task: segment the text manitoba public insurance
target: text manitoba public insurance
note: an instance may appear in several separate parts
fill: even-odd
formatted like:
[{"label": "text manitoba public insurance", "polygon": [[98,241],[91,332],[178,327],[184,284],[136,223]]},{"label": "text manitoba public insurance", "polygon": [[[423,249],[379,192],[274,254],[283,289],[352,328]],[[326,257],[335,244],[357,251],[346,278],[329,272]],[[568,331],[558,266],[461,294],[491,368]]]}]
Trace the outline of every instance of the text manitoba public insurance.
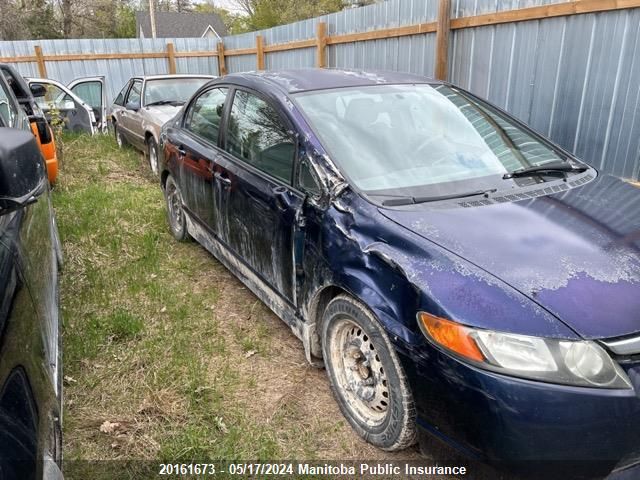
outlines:
[{"label": "text manitoba public insurance", "polygon": [[316,465],[302,463],[298,465],[298,474],[303,475],[378,475],[387,477],[397,475],[422,475],[426,476],[435,475],[466,475],[466,466],[439,466],[435,465],[425,466],[419,466],[407,464],[401,465],[396,465],[392,463],[376,464],[363,463],[359,465],[332,464]]}]

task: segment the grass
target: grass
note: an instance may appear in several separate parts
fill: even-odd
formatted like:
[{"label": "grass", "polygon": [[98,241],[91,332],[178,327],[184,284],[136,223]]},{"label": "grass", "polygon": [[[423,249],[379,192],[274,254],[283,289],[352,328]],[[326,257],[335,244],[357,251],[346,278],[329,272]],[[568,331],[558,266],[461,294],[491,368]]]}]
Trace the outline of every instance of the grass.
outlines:
[{"label": "grass", "polygon": [[[282,459],[397,459],[362,442],[348,427],[331,396],[324,371],[311,368],[305,363],[302,345],[282,323],[207,252],[194,243],[176,243],[168,231],[162,192],[142,156],[131,148],[118,149],[111,136],[65,135],[65,155],[53,196],[65,258],[64,271],[61,278],[65,383],[64,450],[66,460],[144,460],[182,462],[221,459],[267,460]],[[67,478],[87,478],[86,474],[69,470]]]}]

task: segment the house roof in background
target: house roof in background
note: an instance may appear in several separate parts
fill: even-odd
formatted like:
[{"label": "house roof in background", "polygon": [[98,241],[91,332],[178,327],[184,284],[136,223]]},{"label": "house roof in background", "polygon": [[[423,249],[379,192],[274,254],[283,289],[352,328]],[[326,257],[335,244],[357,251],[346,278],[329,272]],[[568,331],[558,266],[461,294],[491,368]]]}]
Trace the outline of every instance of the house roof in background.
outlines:
[{"label": "house roof in background", "polygon": [[[216,14],[187,13],[165,12],[155,12],[156,24],[156,38],[180,38],[201,37],[205,32],[210,25],[220,37],[225,36],[227,32],[226,28],[220,16]],[[139,37],[141,29],[145,38],[151,38],[151,26],[150,15],[148,11],[136,11],[136,33]]]}]

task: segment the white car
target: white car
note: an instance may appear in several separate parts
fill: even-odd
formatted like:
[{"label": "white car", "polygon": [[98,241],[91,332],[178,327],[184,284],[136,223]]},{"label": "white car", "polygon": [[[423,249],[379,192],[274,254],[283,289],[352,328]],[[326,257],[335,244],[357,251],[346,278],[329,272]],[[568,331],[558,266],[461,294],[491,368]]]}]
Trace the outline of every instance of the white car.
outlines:
[{"label": "white car", "polygon": [[78,78],[66,86],[59,82],[51,79],[37,78],[26,78],[27,82],[33,91],[44,91],[39,87],[44,87],[45,96],[36,96],[36,101],[50,122],[54,110],[66,129],[74,131],[85,131],[93,134],[98,132],[105,133],[107,128],[105,81],[103,76],[92,77]]}]

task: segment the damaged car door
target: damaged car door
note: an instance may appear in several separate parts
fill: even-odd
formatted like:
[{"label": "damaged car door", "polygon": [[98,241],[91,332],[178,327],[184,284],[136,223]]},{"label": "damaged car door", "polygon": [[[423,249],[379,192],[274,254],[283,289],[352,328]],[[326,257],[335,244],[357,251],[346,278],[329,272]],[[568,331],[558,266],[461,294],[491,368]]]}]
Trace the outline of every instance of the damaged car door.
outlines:
[{"label": "damaged car door", "polygon": [[77,79],[68,84],[69,90],[91,107],[95,117],[97,130],[102,133],[106,133],[108,125],[106,107],[107,107],[105,83],[105,76],[97,76],[95,77],[85,77]]},{"label": "damaged car door", "polygon": [[56,81],[48,79],[27,79],[30,88],[35,92],[46,92],[44,96],[36,96],[36,101],[50,123],[56,121],[55,116],[63,125],[65,129],[77,132],[87,132],[91,134],[95,133],[96,118],[91,107],[80,98],[70,91],[68,88]]},{"label": "damaged car door", "polygon": [[301,228],[300,213],[304,200],[304,195],[292,187],[292,182],[297,141],[292,129],[285,117],[265,99],[253,92],[243,89],[235,89],[223,132],[224,151],[216,161],[214,176],[216,193],[222,201],[220,215],[227,220],[226,228],[221,234],[222,240],[266,282],[290,302],[295,304],[294,238],[296,234],[295,230]]}]

